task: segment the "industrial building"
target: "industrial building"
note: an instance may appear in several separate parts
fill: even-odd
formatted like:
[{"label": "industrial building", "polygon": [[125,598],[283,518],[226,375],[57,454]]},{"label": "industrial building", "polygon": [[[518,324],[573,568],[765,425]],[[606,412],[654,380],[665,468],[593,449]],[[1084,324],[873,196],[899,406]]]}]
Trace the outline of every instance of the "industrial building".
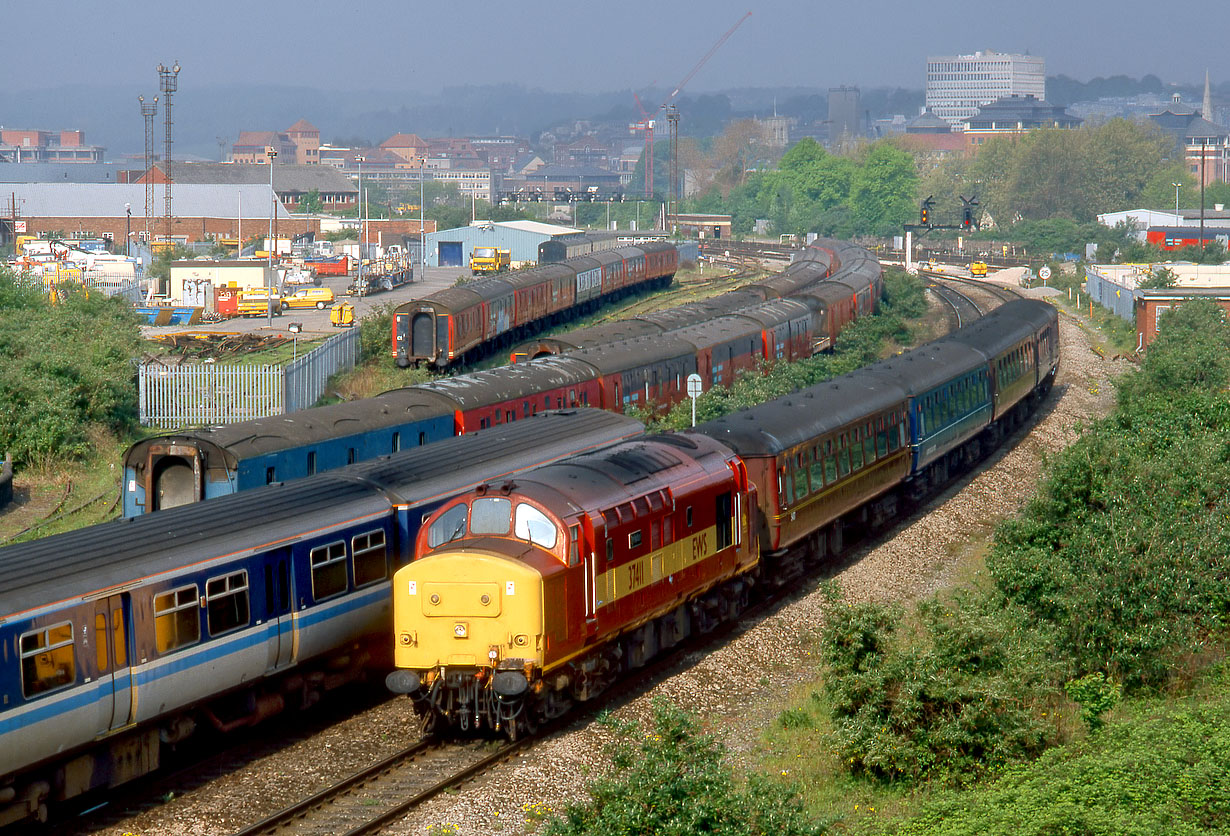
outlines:
[{"label": "industrial building", "polygon": [[468,226],[428,233],[426,237],[426,262],[428,266],[467,266],[474,247],[496,247],[510,250],[512,265],[537,263],[540,243],[555,239],[565,239],[582,235],[584,230],[533,221],[492,222],[479,220]]},{"label": "industrial building", "polygon": [[998,53],[990,51],[980,51],[973,54],[927,57],[926,104],[928,110],[953,125],[964,123],[977,112],[980,106],[1008,96],[1033,96],[1040,100],[1045,99],[1045,60],[1037,56]]}]

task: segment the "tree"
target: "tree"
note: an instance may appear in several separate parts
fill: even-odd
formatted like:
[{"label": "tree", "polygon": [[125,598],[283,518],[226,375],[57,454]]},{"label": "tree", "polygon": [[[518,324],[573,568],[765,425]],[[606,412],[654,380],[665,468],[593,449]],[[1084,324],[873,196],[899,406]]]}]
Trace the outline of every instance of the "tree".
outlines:
[{"label": "tree", "polygon": [[323,203],[318,189],[312,189],[302,197],[299,203],[299,208],[301,212],[308,214],[319,214],[323,208]]},{"label": "tree", "polygon": [[918,178],[912,157],[888,143],[876,142],[868,149],[862,162],[853,175],[850,188],[849,207],[858,231],[862,234],[888,235],[900,231],[902,225],[915,220]]}]

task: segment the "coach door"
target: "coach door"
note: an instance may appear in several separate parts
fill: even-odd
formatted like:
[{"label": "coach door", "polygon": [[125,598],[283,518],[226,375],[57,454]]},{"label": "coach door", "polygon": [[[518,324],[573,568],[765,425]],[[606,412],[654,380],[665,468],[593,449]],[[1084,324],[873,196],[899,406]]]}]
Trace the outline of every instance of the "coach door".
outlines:
[{"label": "coach door", "polygon": [[295,637],[291,603],[293,599],[291,586],[290,549],[278,549],[266,555],[264,563],[265,598],[268,651],[267,670],[271,672],[290,665],[294,660]]},{"label": "coach door", "polygon": [[96,704],[98,709],[98,731],[100,735],[125,727],[132,722],[133,698],[128,642],[128,614],[130,607],[128,596],[122,594],[95,601],[92,638],[98,673],[99,692]]},{"label": "coach door", "polygon": [[164,445],[156,444],[150,446],[147,466],[150,482],[147,491],[148,511],[162,510],[193,503],[202,500],[202,467],[199,450],[190,445]]},{"label": "coach door", "polygon": [[436,352],[434,343],[435,333],[435,319],[430,311],[416,311],[411,321],[411,357],[435,358]]}]

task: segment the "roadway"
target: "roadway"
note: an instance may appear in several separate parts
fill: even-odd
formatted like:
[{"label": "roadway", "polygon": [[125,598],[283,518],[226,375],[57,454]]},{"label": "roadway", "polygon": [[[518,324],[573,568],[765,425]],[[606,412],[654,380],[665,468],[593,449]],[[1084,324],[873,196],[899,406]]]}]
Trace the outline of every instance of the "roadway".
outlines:
[{"label": "roadway", "polygon": [[[267,317],[236,317],[218,322],[202,323],[190,326],[142,326],[141,335],[146,338],[186,332],[250,333],[285,333],[288,322],[302,323],[301,340],[329,336],[341,330],[331,326],[329,309],[319,310],[313,308],[289,310],[272,318],[272,325],[267,325]],[[353,277],[321,277],[322,285],[333,290],[337,301],[347,301],[354,305],[356,322],[379,307],[404,303],[454,285],[460,276],[470,277],[469,271],[459,267],[427,267],[421,281],[416,274],[416,281],[389,291],[363,297],[346,295]]]}]

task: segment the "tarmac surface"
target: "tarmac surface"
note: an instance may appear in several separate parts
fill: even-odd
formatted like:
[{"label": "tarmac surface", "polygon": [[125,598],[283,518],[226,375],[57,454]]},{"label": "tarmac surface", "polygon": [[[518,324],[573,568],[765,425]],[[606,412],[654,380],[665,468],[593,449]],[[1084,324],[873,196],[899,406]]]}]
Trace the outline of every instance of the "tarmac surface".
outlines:
[{"label": "tarmac surface", "polygon": [[[273,316],[270,325],[266,316],[254,317],[236,317],[218,322],[201,323],[189,326],[142,326],[141,335],[147,338],[186,332],[246,333],[285,333],[290,322],[302,324],[301,340],[329,336],[340,331],[330,324],[330,309],[318,310],[313,308],[289,310]],[[333,290],[337,301],[347,301],[355,306],[355,323],[378,307],[404,303],[454,285],[459,278],[471,276],[467,269],[458,267],[427,267],[422,278],[416,274],[415,281],[392,290],[362,297],[347,295],[347,289],[353,280],[352,276],[322,276],[322,285]]]}]

